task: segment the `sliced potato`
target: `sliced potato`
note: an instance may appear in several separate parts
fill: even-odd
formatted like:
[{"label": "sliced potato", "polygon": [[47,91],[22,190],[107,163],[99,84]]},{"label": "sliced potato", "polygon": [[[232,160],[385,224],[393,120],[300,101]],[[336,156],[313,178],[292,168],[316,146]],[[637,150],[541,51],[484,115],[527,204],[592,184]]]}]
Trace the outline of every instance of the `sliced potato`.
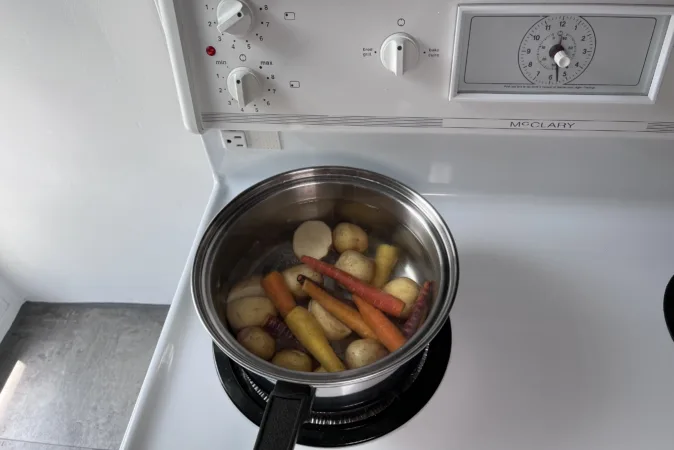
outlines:
[{"label": "sliced potato", "polygon": [[420,287],[415,281],[405,277],[401,277],[390,281],[384,286],[382,290],[403,301],[406,305],[400,317],[405,318],[409,317],[413,305],[416,300],[419,293]]},{"label": "sliced potato", "polygon": [[273,357],[272,362],[273,364],[292,370],[307,372],[311,372],[312,365],[310,357],[306,353],[296,350],[287,349],[279,352]]},{"label": "sliced potato", "polygon": [[298,259],[306,255],[318,259],[322,259],[327,255],[332,245],[332,233],[330,227],[321,221],[312,220],[302,223],[296,230],[293,237],[293,250]]},{"label": "sliced potato", "polygon": [[354,250],[362,253],[366,251],[368,247],[368,237],[365,231],[360,227],[354,224],[344,222],[337,225],[333,231],[333,244],[335,249],[338,253],[342,253],[347,250]]},{"label": "sliced potato", "polygon": [[311,300],[308,307],[309,310],[314,316],[324,331],[326,337],[331,341],[337,341],[345,338],[350,335],[352,330],[345,325],[329,312],[322,307],[319,303],[314,300]]},{"label": "sliced potato", "polygon": [[237,335],[237,340],[249,351],[259,357],[266,360],[271,359],[275,352],[276,348],[275,340],[266,332],[261,328],[256,326],[243,328]]},{"label": "sliced potato", "polygon": [[290,268],[282,272],[286,283],[293,295],[298,299],[307,298],[308,296],[302,289],[302,285],[297,281],[298,275],[303,275],[306,277],[319,284],[323,284],[323,276],[319,273],[310,268],[304,264],[301,264]]},{"label": "sliced potato", "polygon": [[257,326],[262,326],[267,315],[277,316],[277,311],[270,299],[266,297],[257,296],[259,297],[244,297],[227,303],[226,313],[228,322],[230,326],[234,331],[238,331],[246,327]]},{"label": "sliced potato", "polygon": [[246,297],[263,297],[266,295],[264,290],[261,285],[261,281],[262,277],[258,275],[259,276],[252,276],[235,284],[228,293],[227,302]]},{"label": "sliced potato", "polygon": [[346,250],[339,257],[335,264],[336,267],[348,273],[366,283],[370,283],[374,276],[375,270],[375,264],[373,260],[354,250]]},{"label": "sliced potato", "polygon": [[384,357],[389,353],[385,347],[375,339],[360,339],[352,342],[347,348],[345,354],[345,359],[348,369],[354,369],[359,368],[371,364]]}]

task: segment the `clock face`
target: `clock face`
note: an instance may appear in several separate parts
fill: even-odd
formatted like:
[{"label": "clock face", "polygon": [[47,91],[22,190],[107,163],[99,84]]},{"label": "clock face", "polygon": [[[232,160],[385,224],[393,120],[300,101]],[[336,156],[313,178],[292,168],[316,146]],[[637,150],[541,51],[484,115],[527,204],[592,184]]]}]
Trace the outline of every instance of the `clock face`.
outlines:
[{"label": "clock face", "polygon": [[[550,86],[563,85],[574,80],[584,72],[591,62],[596,48],[594,31],[588,22],[579,16],[567,15],[556,15],[543,18],[531,27],[521,41],[518,53],[519,66],[524,77],[532,83],[537,85]],[[560,52],[567,56],[569,61],[561,60],[557,63],[554,56]]]}]

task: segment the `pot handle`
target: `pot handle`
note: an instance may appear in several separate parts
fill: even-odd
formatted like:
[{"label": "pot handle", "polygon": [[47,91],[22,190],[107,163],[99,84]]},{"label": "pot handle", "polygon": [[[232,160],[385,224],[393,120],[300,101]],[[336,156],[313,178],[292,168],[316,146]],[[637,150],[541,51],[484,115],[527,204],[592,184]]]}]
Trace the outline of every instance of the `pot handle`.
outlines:
[{"label": "pot handle", "polygon": [[315,390],[312,386],[277,381],[274,388],[269,397],[267,404],[260,426],[254,450],[292,450],[295,446],[300,429],[309,415],[314,398]]},{"label": "pot handle", "polygon": [[665,319],[665,322],[671,337],[674,341],[674,275],[667,285],[665,294],[664,299],[663,307]]}]

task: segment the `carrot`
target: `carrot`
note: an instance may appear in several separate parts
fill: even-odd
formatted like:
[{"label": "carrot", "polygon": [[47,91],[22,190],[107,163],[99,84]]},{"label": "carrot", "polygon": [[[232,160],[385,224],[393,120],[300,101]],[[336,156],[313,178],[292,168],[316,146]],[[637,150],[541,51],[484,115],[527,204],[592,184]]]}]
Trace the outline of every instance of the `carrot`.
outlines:
[{"label": "carrot", "polygon": [[383,313],[356,295],[354,294],[353,299],[363,319],[374,331],[379,341],[391,352],[395,351],[405,344],[406,339],[397,326],[390,321]]},{"label": "carrot", "polygon": [[280,319],[274,316],[268,315],[263,324],[262,328],[279,341],[280,346],[284,348],[290,348],[299,350],[308,353],[307,351],[292,333],[285,323]]},{"label": "carrot", "polygon": [[372,285],[377,288],[381,288],[386,284],[395,265],[398,259],[398,250],[396,247],[386,244],[382,244],[377,247],[375,258],[375,273]]},{"label": "carrot", "polygon": [[431,285],[431,281],[425,281],[411,309],[410,315],[403,325],[403,334],[408,340],[420,327],[427,308],[427,300],[430,293]]},{"label": "carrot", "polygon": [[293,310],[289,312],[285,318],[287,324],[289,328],[295,336],[324,368],[329,372],[344,371],[345,367],[330,345],[321,326],[316,319],[307,309],[297,305]]},{"label": "carrot", "polygon": [[296,303],[292,294],[286,283],[282,274],[276,271],[271,272],[262,279],[261,284],[267,296],[278,310],[280,312],[281,316],[285,318],[292,309],[296,307]]},{"label": "carrot", "polygon": [[335,280],[347,289],[351,293],[360,297],[367,302],[377,308],[393,316],[399,317],[405,307],[405,303],[399,299],[374,287],[370,286],[349,274],[329,264],[308,256],[302,256],[301,261],[316,271]]},{"label": "carrot", "polygon": [[371,338],[376,339],[376,335],[372,329],[366,324],[358,311],[340,301],[321,288],[316,284],[306,277],[300,276],[297,281],[302,283],[302,290],[345,325],[363,338]]}]

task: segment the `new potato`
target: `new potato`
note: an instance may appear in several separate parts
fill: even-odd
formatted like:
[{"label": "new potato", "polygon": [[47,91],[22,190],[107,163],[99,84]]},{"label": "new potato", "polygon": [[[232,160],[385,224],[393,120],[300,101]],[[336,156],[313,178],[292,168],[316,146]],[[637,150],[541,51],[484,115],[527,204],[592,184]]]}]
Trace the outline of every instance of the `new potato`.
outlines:
[{"label": "new potato", "polygon": [[277,316],[277,311],[272,302],[267,297],[258,296],[250,297],[240,298],[227,303],[226,310],[226,314],[229,325],[234,331],[238,331],[244,328],[254,326],[262,326],[267,316],[268,315]]},{"label": "new potato", "polygon": [[296,350],[292,350],[283,350],[279,352],[273,357],[272,362],[273,364],[292,370],[307,372],[311,372],[312,367],[311,358],[305,353]]},{"label": "new potato", "polygon": [[351,329],[346,326],[333,315],[322,307],[319,303],[311,299],[308,309],[314,316],[323,329],[324,333],[328,340],[333,341],[344,339],[351,334]]},{"label": "new potato", "polygon": [[374,261],[360,253],[354,250],[345,250],[340,256],[336,262],[335,267],[344,271],[366,283],[370,283],[370,282],[374,276],[375,268]]},{"label": "new potato", "polygon": [[295,298],[300,299],[307,298],[308,296],[302,289],[302,285],[297,281],[298,275],[303,275],[318,284],[323,284],[323,276],[304,264],[301,264],[285,270],[282,274],[287,285]]},{"label": "new potato", "polygon": [[390,281],[384,286],[382,290],[401,300],[406,304],[400,317],[405,318],[409,317],[413,305],[419,293],[420,287],[415,281],[405,277],[401,277]]},{"label": "new potato", "polygon": [[345,354],[345,358],[348,369],[356,369],[371,364],[380,359],[384,358],[388,353],[387,349],[375,339],[360,339],[352,342],[347,348]]},{"label": "new potato", "polygon": [[347,250],[354,250],[362,253],[366,251],[368,247],[368,236],[362,228],[354,224],[348,223],[339,223],[333,231],[333,246],[338,253],[342,253]]},{"label": "new potato", "polygon": [[275,352],[276,348],[275,340],[266,332],[262,328],[255,326],[242,329],[237,335],[237,341],[242,344],[242,346],[252,353],[261,358],[267,360],[271,359]]},{"label": "new potato", "polygon": [[261,285],[261,276],[253,276],[235,284],[228,293],[227,302],[246,297],[263,297],[266,295]]}]

